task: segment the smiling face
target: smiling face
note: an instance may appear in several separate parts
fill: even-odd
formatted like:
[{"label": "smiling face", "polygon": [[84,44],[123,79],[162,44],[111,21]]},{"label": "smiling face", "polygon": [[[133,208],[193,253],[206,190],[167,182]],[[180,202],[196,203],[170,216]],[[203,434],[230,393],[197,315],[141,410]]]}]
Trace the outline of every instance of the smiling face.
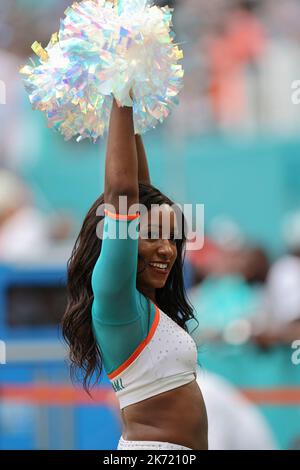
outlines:
[{"label": "smiling face", "polygon": [[140,223],[139,252],[137,284],[138,289],[145,295],[155,302],[155,290],[164,287],[165,284],[177,257],[176,239],[174,239],[177,229],[176,215],[173,209],[167,203],[154,207],[146,214],[141,217]]}]

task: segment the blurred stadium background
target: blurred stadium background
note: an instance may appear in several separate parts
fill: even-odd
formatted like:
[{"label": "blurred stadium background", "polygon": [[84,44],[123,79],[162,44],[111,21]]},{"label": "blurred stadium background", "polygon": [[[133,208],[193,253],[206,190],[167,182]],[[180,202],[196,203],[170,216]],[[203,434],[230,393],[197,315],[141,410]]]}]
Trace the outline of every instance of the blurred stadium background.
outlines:
[{"label": "blurred stadium background", "polygon": [[[180,203],[205,204],[205,245],[199,252],[188,251],[185,269],[185,279],[201,325],[201,346],[199,350],[199,379],[208,408],[211,448],[235,449],[244,448],[300,449],[300,352],[300,283],[300,107],[292,103],[292,83],[300,78],[300,0],[294,0],[175,0],[161,3],[176,6],[174,24],[178,40],[184,49],[185,87],[180,98],[180,105],[163,125],[145,137],[153,183]],[[42,114],[32,111],[17,72],[31,54],[30,46],[36,40],[46,45],[70,0],[11,0],[0,5],[0,354],[0,449],[115,449],[120,432],[117,406],[106,376],[95,391],[93,401],[77,386],[72,386],[58,325],[65,305],[66,264],[84,215],[103,188],[105,141],[96,144],[67,142],[48,128]]]}]

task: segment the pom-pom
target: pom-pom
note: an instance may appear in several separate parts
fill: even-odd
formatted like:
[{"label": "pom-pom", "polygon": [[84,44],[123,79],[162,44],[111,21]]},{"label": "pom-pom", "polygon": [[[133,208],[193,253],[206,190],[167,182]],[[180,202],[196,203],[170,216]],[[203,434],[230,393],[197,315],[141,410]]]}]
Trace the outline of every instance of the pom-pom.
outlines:
[{"label": "pom-pom", "polygon": [[49,126],[58,130],[68,139],[78,135],[77,141],[90,137],[94,142],[106,132],[108,128],[111,105],[114,96],[121,106],[133,106],[135,133],[143,133],[165,119],[178,99],[178,94],[182,86],[183,69],[177,62],[184,56],[174,41],[174,35],[171,30],[172,20],[172,10],[167,7],[161,8],[149,4],[148,0],[84,0],[80,3],[75,3],[67,9],[58,34],[53,35],[49,44],[44,50],[39,43],[34,43],[33,48],[39,59],[39,63],[25,66],[21,71],[24,77],[24,83],[33,107],[46,113],[49,121]]}]

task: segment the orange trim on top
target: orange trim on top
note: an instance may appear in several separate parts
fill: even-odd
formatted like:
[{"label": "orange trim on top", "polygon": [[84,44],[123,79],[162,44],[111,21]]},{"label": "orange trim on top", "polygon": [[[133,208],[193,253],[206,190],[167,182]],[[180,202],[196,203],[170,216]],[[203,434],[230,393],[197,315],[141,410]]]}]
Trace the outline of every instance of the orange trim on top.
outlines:
[{"label": "orange trim on top", "polygon": [[131,365],[138,356],[139,356],[146,346],[151,340],[156,330],[159,323],[160,317],[160,312],[158,307],[154,304],[155,306],[156,311],[154,320],[148,335],[133,353],[120,367],[110,374],[108,374],[109,379],[112,380],[116,377]]},{"label": "orange trim on top", "polygon": [[140,215],[140,213],[138,212],[135,214],[131,215],[121,214],[117,214],[107,210],[104,210],[104,214],[111,218],[115,220],[133,220],[139,217]]}]

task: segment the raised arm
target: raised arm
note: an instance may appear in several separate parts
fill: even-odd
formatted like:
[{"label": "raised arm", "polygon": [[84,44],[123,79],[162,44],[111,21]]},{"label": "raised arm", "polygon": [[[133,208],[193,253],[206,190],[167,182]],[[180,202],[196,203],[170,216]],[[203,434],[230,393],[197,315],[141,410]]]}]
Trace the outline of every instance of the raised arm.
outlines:
[{"label": "raised arm", "polygon": [[128,207],[135,203],[138,203],[138,169],[137,148],[135,139],[132,108],[128,107],[119,107],[114,99],[111,113],[107,148],[105,174],[105,180],[104,201],[114,206],[117,212],[119,212],[119,196],[126,195],[128,199]]},{"label": "raised arm", "polygon": [[[148,319],[148,300],[138,292],[136,285],[138,258],[138,237],[130,237],[129,228],[133,220],[139,222],[139,213],[125,213],[119,206],[119,196],[126,195],[128,199],[128,208],[133,204],[138,202],[139,193],[138,189],[138,177],[141,170],[144,182],[148,176],[146,156],[140,139],[137,147],[133,121],[132,109],[127,107],[119,108],[115,101],[111,113],[106,161],[104,202],[115,207],[117,214],[105,213],[101,251],[93,270],[91,282],[94,298],[92,309],[92,325],[96,340],[100,346],[106,371],[110,374],[116,371],[129,358],[144,339],[148,333],[147,325]],[[155,313],[155,306],[151,304],[151,315],[153,320]],[[138,167],[138,148],[142,165]],[[126,234],[126,237],[120,236],[120,230]]]},{"label": "raised arm", "polygon": [[[131,321],[137,317],[136,302],[136,283],[138,256],[138,239],[130,235],[129,228],[133,219],[139,219],[138,211],[130,212],[130,206],[139,202],[138,174],[138,163],[134,129],[132,108],[126,107],[119,108],[115,100],[111,112],[105,171],[105,180],[104,203],[112,205],[115,209],[115,215],[110,212],[105,213],[101,251],[92,273],[92,287],[94,295],[93,317],[96,322],[112,322]],[[127,209],[119,206],[119,196],[127,196]],[[125,231],[127,237],[123,236]]]},{"label": "raised arm", "polygon": [[142,137],[138,134],[135,136],[136,140],[136,145],[138,161],[138,181],[142,183],[150,183],[150,176],[145,149],[143,143]]}]

